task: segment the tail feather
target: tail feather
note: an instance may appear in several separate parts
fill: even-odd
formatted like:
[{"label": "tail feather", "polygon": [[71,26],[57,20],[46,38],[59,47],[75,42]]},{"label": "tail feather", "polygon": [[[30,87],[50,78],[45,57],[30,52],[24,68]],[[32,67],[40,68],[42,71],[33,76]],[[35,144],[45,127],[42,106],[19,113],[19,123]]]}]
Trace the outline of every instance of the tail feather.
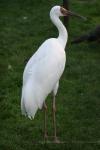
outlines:
[{"label": "tail feather", "polygon": [[38,106],[35,93],[34,90],[34,88],[31,82],[30,81],[26,83],[22,89],[22,93],[21,106],[21,110],[23,115],[27,115],[30,119],[34,118],[35,115],[39,107]]}]

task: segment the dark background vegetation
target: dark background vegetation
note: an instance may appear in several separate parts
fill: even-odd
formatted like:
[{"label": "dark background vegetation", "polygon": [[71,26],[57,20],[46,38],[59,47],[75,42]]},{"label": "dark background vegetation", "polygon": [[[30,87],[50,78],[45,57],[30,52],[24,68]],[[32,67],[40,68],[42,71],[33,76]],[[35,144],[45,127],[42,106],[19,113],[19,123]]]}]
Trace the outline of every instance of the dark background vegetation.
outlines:
[{"label": "dark background vegetation", "polygon": [[[76,18],[70,19],[69,26],[69,37],[68,44],[66,48],[67,61],[65,70],[61,80],[60,85],[59,91],[56,99],[57,103],[57,121],[58,135],[61,141],[65,141],[65,143],[56,145],[58,144],[46,143],[48,144],[41,143],[43,140],[43,112],[39,110],[33,122],[26,118],[21,115],[20,106],[20,102],[23,70],[27,61],[30,57],[38,48],[41,43],[46,39],[51,37],[55,37],[59,34],[56,29],[51,22],[49,16],[49,12],[52,6],[57,5],[61,5],[63,1],[57,0],[0,0],[0,88],[1,86],[0,93],[0,150],[17,150],[48,149],[59,149],[78,150],[76,149],[85,150],[100,150],[100,47],[99,43],[84,43],[77,45],[71,45],[70,42],[73,38],[79,35],[88,31],[100,23],[100,0],[69,0],[70,4],[70,9],[83,15],[89,19],[85,22],[81,21]],[[48,130],[49,136],[53,134],[52,128],[51,109],[51,97],[48,97],[47,104],[48,102]]]}]

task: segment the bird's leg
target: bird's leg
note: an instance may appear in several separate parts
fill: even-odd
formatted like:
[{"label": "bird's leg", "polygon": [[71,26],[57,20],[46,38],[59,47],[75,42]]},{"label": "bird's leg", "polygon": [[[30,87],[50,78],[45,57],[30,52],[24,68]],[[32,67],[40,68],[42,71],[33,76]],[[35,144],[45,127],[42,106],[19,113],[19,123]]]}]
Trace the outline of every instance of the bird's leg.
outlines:
[{"label": "bird's leg", "polygon": [[44,103],[43,105],[44,109],[44,138],[46,141],[48,137],[47,134],[47,127],[46,118],[47,106],[45,102]]},{"label": "bird's leg", "polygon": [[53,120],[54,132],[54,141],[55,143],[59,143],[59,141],[56,134],[56,117],[55,112],[56,114],[56,109],[55,96],[53,94],[53,106],[52,104],[53,112]]}]

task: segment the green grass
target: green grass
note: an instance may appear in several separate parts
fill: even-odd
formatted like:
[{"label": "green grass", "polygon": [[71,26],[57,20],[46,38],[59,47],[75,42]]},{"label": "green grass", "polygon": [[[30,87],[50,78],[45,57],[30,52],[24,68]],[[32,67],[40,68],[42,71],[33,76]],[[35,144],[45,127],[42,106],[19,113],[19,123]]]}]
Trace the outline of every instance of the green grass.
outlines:
[{"label": "green grass", "polygon": [[[1,87],[0,94],[0,150],[17,150],[48,149],[59,149],[78,150],[76,149],[85,150],[100,150],[100,47],[99,43],[84,43],[77,45],[71,45],[70,42],[73,38],[89,30],[99,24],[99,12],[100,0],[85,1],[79,0],[74,1],[70,0],[70,9],[79,13],[85,16],[89,19],[86,22],[80,21],[76,18],[70,19],[69,28],[69,38],[68,45],[66,49],[67,61],[65,70],[61,80],[60,85],[59,91],[57,97],[57,119],[58,135],[62,141],[66,141],[68,143],[59,145],[53,144],[36,144],[36,141],[42,141],[43,127],[43,115],[42,111],[38,111],[34,120],[32,121],[26,118],[21,115],[20,107],[20,103],[22,80],[22,76],[24,67],[27,61],[30,57],[37,49],[40,44],[46,39],[52,37],[56,37],[58,33],[56,29],[52,24],[49,18],[49,11],[52,6],[61,4],[60,0],[49,1],[41,0],[0,0],[0,80]],[[48,101],[47,101],[49,109],[48,112],[48,130],[49,134],[53,134],[51,122],[51,97],[48,97]]]}]

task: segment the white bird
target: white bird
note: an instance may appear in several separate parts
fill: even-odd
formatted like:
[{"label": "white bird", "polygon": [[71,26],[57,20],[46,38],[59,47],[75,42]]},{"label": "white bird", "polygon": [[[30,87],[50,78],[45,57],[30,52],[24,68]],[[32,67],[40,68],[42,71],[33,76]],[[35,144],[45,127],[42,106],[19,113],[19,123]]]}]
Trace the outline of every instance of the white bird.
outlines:
[{"label": "white bird", "polygon": [[25,68],[23,75],[23,85],[22,89],[21,106],[21,110],[23,115],[27,115],[30,119],[33,119],[38,109],[41,109],[44,105],[45,111],[45,122],[44,129],[45,127],[44,135],[45,139],[47,138],[46,119],[46,113],[47,107],[45,101],[47,96],[51,93],[53,93],[53,113],[54,133],[54,138],[55,142],[59,142],[58,141],[56,134],[56,126],[55,113],[56,109],[55,102],[55,97],[57,93],[59,85],[59,81],[62,74],[64,70],[65,66],[66,59],[65,48],[68,37],[68,35],[67,31],[65,27],[59,18],[60,16],[71,15],[77,16],[80,17],[80,16],[65,9],[65,8],[59,6],[55,6],[51,9],[50,14],[51,21],[53,22],[53,23],[57,28],[59,32],[59,36],[56,38],[51,38],[45,41],[39,48],[35,53],[30,59],[26,65]]}]

